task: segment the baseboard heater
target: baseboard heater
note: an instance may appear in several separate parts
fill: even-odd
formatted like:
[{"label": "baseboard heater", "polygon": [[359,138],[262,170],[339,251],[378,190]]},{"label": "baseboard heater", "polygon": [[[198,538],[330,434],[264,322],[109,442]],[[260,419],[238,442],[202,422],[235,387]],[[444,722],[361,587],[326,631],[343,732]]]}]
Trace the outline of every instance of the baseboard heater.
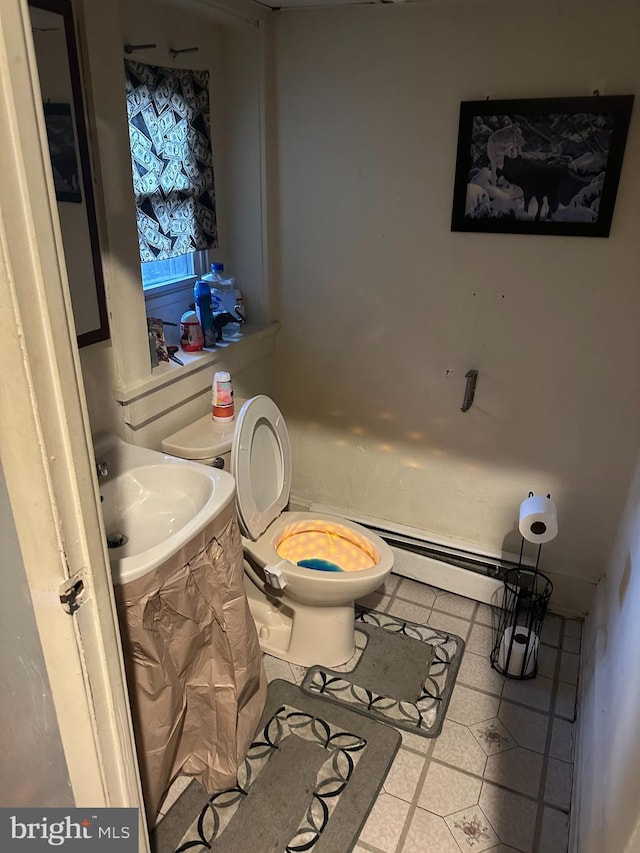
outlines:
[{"label": "baseboard heater", "polygon": [[[393,572],[402,576],[435,586],[441,589],[495,606],[501,602],[505,572],[518,566],[518,556],[514,554],[499,557],[431,540],[417,529],[391,523],[365,515],[360,516],[319,504],[311,504],[308,510],[336,515],[358,523],[374,532],[391,546],[395,558]],[[525,559],[523,565],[533,565],[533,560]]]}]

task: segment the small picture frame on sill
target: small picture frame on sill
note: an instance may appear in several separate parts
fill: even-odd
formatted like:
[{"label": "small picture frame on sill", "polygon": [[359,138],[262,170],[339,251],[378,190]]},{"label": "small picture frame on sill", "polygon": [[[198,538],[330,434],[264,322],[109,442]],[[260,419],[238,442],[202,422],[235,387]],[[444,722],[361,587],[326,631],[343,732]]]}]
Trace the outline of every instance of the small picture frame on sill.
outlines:
[{"label": "small picture frame on sill", "polygon": [[80,187],[81,179],[79,170],[76,140],[73,121],[71,104],[46,102],[43,105],[50,156],[53,172],[56,197],[58,201],[81,203],[82,199]]},{"label": "small picture frame on sill", "polygon": [[605,237],[609,236],[634,96],[596,96],[586,97],[461,102],[452,220],[452,231]]}]

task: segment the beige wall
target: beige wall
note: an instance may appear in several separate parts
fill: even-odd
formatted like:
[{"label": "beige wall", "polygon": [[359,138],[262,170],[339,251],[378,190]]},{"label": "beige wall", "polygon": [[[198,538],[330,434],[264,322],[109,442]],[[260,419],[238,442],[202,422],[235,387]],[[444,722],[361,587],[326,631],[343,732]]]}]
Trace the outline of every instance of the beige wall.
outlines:
[{"label": "beige wall", "polygon": [[640,644],[640,472],[639,461],[629,492],[619,532],[605,578],[599,583],[594,607],[587,620],[581,681],[580,745],[575,777],[578,790],[574,799],[579,808],[578,821],[581,853],[601,853],[608,850],[617,853],[634,853],[640,849],[640,816],[638,812],[638,767],[640,763],[640,669],[637,661]]},{"label": "beige wall", "polygon": [[[460,100],[467,99],[574,95],[634,93],[640,74],[640,11],[630,3],[615,2],[605,5],[593,2],[475,3],[370,7],[276,15],[279,276],[278,398],[286,413],[294,449],[294,495],[365,513],[485,546],[518,550],[517,511],[528,491],[553,494],[559,509],[560,534],[543,552],[542,567],[558,573],[555,606],[580,611],[587,607],[593,585],[603,572],[637,452],[640,409],[637,380],[640,351],[639,124],[633,117],[610,240],[462,234],[449,231]],[[467,414],[460,411],[468,368],[479,369],[476,403]]]}]

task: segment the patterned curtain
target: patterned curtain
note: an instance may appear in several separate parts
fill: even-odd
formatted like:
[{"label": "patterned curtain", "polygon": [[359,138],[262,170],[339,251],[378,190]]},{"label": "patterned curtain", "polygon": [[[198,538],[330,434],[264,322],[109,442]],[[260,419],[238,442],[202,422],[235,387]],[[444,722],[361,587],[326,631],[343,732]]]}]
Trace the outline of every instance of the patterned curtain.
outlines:
[{"label": "patterned curtain", "polygon": [[164,260],[218,245],[209,110],[209,71],[162,68],[125,60],[127,104],[134,188],[141,261]]}]

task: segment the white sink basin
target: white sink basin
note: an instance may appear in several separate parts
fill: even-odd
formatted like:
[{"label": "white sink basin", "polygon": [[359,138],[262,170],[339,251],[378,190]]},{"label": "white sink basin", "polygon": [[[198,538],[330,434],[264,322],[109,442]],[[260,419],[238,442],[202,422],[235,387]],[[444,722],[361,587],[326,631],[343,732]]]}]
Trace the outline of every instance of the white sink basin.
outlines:
[{"label": "white sink basin", "polygon": [[229,473],[151,450],[127,444],[115,436],[102,436],[94,441],[95,458],[99,466],[106,465],[107,475],[99,477],[99,487],[113,580],[117,585],[130,582],[155,569],[203,530],[208,523],[235,498],[235,481]]}]

